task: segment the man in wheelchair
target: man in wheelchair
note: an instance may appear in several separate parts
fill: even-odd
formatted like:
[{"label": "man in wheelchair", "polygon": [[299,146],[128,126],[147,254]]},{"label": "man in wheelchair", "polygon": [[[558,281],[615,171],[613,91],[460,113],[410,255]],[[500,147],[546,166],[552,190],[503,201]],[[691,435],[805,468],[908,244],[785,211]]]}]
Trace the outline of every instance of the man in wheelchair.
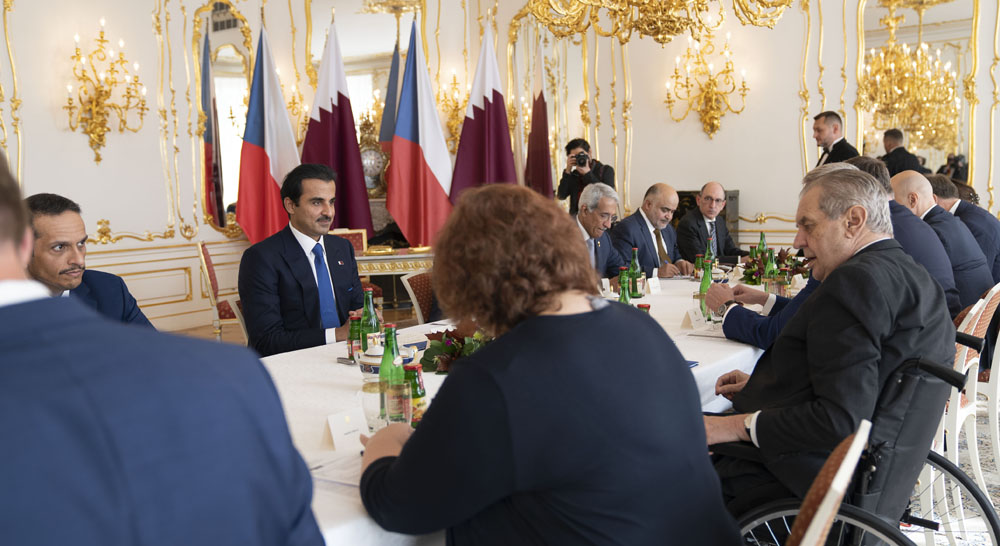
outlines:
[{"label": "man in wheelchair", "polygon": [[801,192],[796,218],[798,231],[794,243],[812,263],[812,274],[823,283],[804,303],[768,351],[763,354],[751,376],[735,371],[720,377],[716,391],[732,400],[736,415],[704,416],[708,446],[729,442],[752,442],[759,450],[752,460],[718,453],[713,456],[728,508],[736,516],[763,502],[793,496],[803,496],[833,448],[856,429],[862,419],[872,419],[879,396],[891,374],[907,360],[918,358],[947,365],[954,359],[955,330],[940,285],[893,240],[887,197],[881,186],[872,176],[844,163],[821,166],[809,174]]}]

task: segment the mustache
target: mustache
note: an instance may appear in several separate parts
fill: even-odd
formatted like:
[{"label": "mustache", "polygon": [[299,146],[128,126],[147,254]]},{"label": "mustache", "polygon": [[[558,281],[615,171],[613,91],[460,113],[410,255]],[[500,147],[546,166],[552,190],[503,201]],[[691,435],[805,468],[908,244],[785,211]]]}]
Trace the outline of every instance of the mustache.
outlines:
[{"label": "mustache", "polygon": [[332,222],[332,217],[323,215],[317,218],[316,221],[319,222],[321,221]]},{"label": "mustache", "polygon": [[60,275],[63,274],[69,273],[75,271],[84,271],[86,267],[82,266],[76,265],[59,272]]}]

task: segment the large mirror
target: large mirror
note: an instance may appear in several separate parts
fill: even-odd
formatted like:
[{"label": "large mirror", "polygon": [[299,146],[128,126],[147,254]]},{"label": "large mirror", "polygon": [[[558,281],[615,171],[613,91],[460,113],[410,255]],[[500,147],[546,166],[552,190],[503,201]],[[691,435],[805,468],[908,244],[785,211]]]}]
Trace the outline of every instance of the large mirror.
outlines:
[{"label": "large mirror", "polygon": [[[224,230],[229,222],[234,222],[234,215],[226,215],[227,210],[232,213],[238,196],[240,156],[248,103],[253,63],[252,34],[246,17],[228,0],[210,0],[194,11],[192,48],[197,82],[195,97],[200,98],[208,82],[202,81],[202,62],[207,44],[214,90],[216,119],[218,168],[211,176],[205,167],[201,168],[200,193],[205,223],[219,230]],[[212,118],[199,99],[199,122],[196,135],[200,140]],[[219,189],[216,207],[207,202],[211,195],[206,189],[212,181],[212,175]],[[210,211],[221,208],[221,213],[218,217]],[[212,158],[206,158],[210,166]]]},{"label": "large mirror", "polygon": [[864,4],[858,91],[863,133],[862,154],[877,157],[886,154],[882,136],[887,129],[896,128],[904,133],[904,147],[923,161],[929,172],[938,172],[950,164],[949,174],[958,179],[967,178],[968,166],[958,166],[956,157],[969,158],[972,144],[969,140],[969,108],[963,81],[969,76],[972,59],[971,38],[974,25],[974,0],[868,0]]}]

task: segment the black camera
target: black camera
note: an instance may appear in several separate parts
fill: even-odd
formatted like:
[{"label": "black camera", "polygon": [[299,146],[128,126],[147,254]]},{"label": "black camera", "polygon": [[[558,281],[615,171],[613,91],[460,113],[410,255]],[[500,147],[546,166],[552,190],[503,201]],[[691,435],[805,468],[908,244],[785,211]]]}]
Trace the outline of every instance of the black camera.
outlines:
[{"label": "black camera", "polygon": [[579,166],[584,166],[588,165],[589,160],[589,156],[584,152],[580,152],[574,156],[576,165]]}]

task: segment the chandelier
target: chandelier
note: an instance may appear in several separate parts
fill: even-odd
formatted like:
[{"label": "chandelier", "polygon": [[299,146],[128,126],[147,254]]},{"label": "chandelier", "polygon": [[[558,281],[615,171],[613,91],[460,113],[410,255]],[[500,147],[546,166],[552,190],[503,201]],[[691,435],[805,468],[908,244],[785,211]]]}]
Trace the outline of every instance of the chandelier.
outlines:
[{"label": "chandelier", "polygon": [[[958,141],[958,122],[961,103],[957,91],[957,76],[949,61],[942,64],[940,48],[932,55],[927,44],[922,41],[922,26],[923,12],[933,0],[881,0],[881,4],[890,12],[879,21],[889,32],[888,41],[877,50],[873,48],[866,53],[858,89],[858,105],[872,113],[872,124],[877,129],[899,128],[909,133],[916,144],[943,150],[954,150]],[[895,15],[896,8],[901,5],[915,8],[920,16],[918,46],[914,48],[897,40],[896,31],[905,18]]]},{"label": "chandelier", "polygon": [[[708,22],[713,11],[720,20],[722,16],[722,0],[529,0],[526,9],[554,35],[561,38],[584,33],[592,26],[598,35],[605,37],[615,37],[623,44],[629,41],[634,31],[641,37],[650,37],[661,45],[669,43],[675,36],[685,33],[697,36],[711,26]],[[742,23],[772,28],[793,0],[733,0],[734,10]]]},{"label": "chandelier", "polygon": [[[689,35],[688,40],[689,45],[684,55],[676,57],[674,70],[670,79],[666,83],[666,98],[664,102],[672,119],[678,122],[682,121],[693,111],[697,112],[705,133],[712,139],[721,126],[721,118],[728,112],[740,114],[746,106],[745,97],[749,90],[745,80],[745,70],[741,70],[741,81],[737,87],[728,32],[722,51],[717,53],[712,31],[708,30],[700,40],[693,40]],[[674,115],[674,105],[679,100],[684,104],[681,115]],[[737,108],[730,97],[738,93],[741,105]]]}]

